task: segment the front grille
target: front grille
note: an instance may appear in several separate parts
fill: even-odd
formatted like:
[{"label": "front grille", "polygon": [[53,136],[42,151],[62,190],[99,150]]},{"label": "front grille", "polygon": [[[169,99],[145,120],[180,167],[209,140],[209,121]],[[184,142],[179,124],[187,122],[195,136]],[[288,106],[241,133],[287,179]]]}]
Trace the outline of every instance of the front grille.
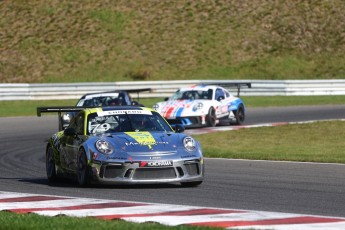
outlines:
[{"label": "front grille", "polygon": [[120,177],[122,176],[122,172],[123,172],[122,166],[119,166],[109,165],[104,167],[103,176],[106,178],[113,178]]},{"label": "front grille", "polygon": [[176,178],[176,176],[174,168],[138,168],[137,170],[136,168],[134,175],[133,174],[133,179],[141,180],[160,179],[169,179]]},{"label": "front grille", "polygon": [[185,164],[186,169],[188,174],[192,176],[199,175],[199,168],[197,163],[194,163],[190,164]]}]

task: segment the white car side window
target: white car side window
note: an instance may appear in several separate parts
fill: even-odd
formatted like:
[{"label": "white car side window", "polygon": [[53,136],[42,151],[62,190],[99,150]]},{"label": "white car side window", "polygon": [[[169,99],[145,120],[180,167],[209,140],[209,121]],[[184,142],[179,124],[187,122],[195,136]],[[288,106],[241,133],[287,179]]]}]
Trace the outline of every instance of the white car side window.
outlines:
[{"label": "white car side window", "polygon": [[221,88],[217,88],[216,91],[216,98],[214,99],[218,100],[222,97],[224,100],[225,96],[223,90]]}]

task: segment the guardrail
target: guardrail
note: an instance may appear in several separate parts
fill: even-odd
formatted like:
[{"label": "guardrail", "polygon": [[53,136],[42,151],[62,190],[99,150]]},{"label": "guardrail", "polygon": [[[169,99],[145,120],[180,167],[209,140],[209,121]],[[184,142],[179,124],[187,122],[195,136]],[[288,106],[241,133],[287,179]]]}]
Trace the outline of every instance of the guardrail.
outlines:
[{"label": "guardrail", "polygon": [[[195,84],[209,84],[224,85],[234,83],[251,83],[251,88],[241,88],[241,96],[287,96],[310,95],[345,95],[345,80],[242,80],[184,80],[178,81],[141,81],[119,82],[101,82],[79,83],[60,83],[38,84],[0,84],[0,100],[31,100],[74,99],[80,98],[85,93],[99,92],[115,90],[125,90],[147,88],[151,88],[151,92],[146,92],[140,93],[140,97],[145,98],[164,97],[168,97],[179,88],[189,86]],[[238,88],[225,87],[235,94]],[[131,95],[135,98],[136,94]]]}]

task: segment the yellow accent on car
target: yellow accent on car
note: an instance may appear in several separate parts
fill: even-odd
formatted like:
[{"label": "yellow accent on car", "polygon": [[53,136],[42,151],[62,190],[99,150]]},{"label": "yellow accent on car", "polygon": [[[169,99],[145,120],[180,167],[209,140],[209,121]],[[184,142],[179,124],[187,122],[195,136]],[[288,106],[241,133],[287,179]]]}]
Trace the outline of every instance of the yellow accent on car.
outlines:
[{"label": "yellow accent on car", "polygon": [[124,132],[128,135],[134,139],[141,145],[146,145],[151,149],[152,149],[152,145],[155,145],[156,143],[156,142],[153,136],[148,132]]}]

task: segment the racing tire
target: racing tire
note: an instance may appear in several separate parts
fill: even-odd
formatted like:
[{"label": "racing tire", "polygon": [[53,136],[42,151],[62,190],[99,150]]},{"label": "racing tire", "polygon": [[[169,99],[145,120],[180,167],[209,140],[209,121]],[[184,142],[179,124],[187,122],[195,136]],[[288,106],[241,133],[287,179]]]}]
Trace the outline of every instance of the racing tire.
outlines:
[{"label": "racing tire", "polygon": [[78,153],[77,164],[77,177],[78,183],[81,187],[85,187],[89,186],[90,182],[90,168],[88,165],[88,161],[85,150],[82,148],[81,148]]},{"label": "racing tire", "polygon": [[53,149],[51,145],[49,145],[46,150],[46,171],[47,177],[49,182],[55,182],[58,180],[58,176],[56,168],[56,165],[54,157],[54,153]]},{"label": "racing tire", "polygon": [[212,107],[211,107],[208,112],[206,119],[207,123],[207,126],[211,127],[215,127],[216,125],[216,113],[214,108]]},{"label": "racing tire", "polygon": [[236,119],[234,123],[232,124],[236,125],[240,125],[243,124],[243,123],[245,119],[245,113],[243,105],[240,105],[236,111],[234,111],[235,119]]},{"label": "racing tire", "polygon": [[196,187],[200,185],[200,183],[201,185],[203,181],[194,181],[192,182],[181,182],[181,185],[184,187]]}]

